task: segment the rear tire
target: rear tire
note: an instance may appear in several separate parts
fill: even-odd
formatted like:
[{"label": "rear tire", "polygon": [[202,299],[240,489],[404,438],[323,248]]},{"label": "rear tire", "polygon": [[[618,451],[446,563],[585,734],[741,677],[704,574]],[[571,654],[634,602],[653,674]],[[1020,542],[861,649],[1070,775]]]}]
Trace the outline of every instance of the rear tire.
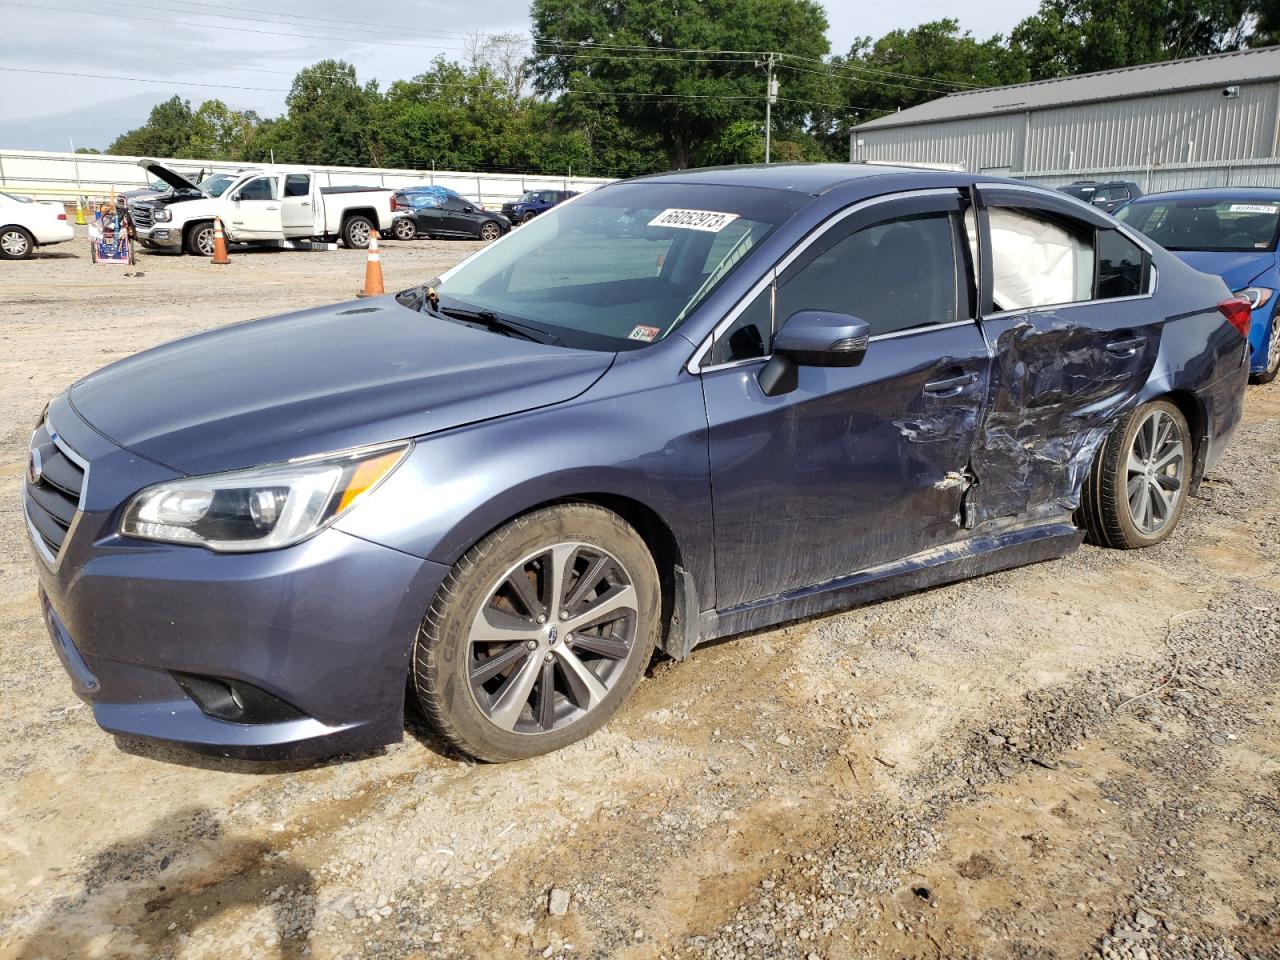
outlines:
[{"label": "rear tire", "polygon": [[414,647],[412,681],[418,702],[429,721],[456,748],[478,759],[497,762],[527,758],[562,748],[591,734],[608,721],[638,682],[652,654],[658,634],[661,604],[657,571],[647,547],[637,532],[613,512],[591,504],[560,504],[519,517],[485,537],[454,565],[427,612]]},{"label": "rear tire", "polygon": [[536,217],[536,212],[529,211],[521,218],[520,223],[528,223]]},{"label": "rear tire", "polygon": [[399,218],[394,222],[393,229],[393,234],[397,240],[404,241],[409,241],[415,239],[417,235],[416,227],[413,221],[406,218]]},{"label": "rear tire", "polygon": [[367,249],[371,237],[375,229],[375,225],[368,217],[361,215],[355,215],[348,218],[343,225],[342,234],[344,245],[350,249]]},{"label": "rear tire", "polygon": [[17,260],[28,259],[32,256],[35,246],[35,241],[33,235],[23,227],[12,225],[0,229],[0,259],[9,260]]},{"label": "rear tire", "polygon": [[1250,376],[1250,382],[1259,385],[1270,383],[1276,379],[1277,374],[1280,370],[1280,307],[1274,308],[1267,344],[1267,362],[1264,371]]},{"label": "rear tire", "polygon": [[1080,517],[1090,543],[1121,549],[1132,549],[1152,546],[1166,539],[1175,530],[1184,510],[1191,478],[1194,450],[1186,419],[1175,405],[1162,399],[1141,405],[1117,423],[1100,448],[1083,490]]}]

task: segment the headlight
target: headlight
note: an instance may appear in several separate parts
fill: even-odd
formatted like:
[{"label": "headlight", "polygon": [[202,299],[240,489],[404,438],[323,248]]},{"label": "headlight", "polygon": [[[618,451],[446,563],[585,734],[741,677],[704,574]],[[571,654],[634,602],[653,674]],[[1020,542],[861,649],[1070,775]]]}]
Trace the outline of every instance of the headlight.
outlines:
[{"label": "headlight", "polygon": [[153,219],[157,222],[165,222],[172,219],[172,214],[170,209],[166,207],[153,208]]},{"label": "headlight", "polygon": [[1273,289],[1262,287],[1251,287],[1235,291],[1235,294],[1249,300],[1252,310],[1256,310],[1267,304],[1275,293]]},{"label": "headlight", "polygon": [[382,481],[401,462],[410,445],[402,444],[330,455],[226,473],[162,483],[139,492],[128,504],[120,525],[121,535],[158,541],[202,546],[220,552],[243,552],[269,550],[293,545],[323,529]]}]

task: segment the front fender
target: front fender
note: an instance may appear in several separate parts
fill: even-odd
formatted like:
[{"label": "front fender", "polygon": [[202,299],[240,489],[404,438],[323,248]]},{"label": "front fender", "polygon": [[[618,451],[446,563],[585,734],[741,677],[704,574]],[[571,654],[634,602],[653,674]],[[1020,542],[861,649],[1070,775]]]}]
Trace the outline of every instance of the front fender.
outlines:
[{"label": "front fender", "polygon": [[374,494],[343,517],[336,526],[348,533],[445,565],[452,565],[478,540],[510,519],[548,501],[570,498],[619,497],[634,501],[655,514],[671,532],[704,605],[714,601],[711,493],[707,452],[707,428],[700,382],[685,375],[673,383],[625,393],[593,390],[575,400],[420,438],[412,454]]}]

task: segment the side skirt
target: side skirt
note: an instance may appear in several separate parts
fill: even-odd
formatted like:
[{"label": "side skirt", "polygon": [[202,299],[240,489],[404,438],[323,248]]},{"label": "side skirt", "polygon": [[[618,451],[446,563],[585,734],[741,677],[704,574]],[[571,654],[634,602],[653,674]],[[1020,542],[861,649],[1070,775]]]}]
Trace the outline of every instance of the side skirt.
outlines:
[{"label": "side skirt", "polygon": [[859,605],[922,589],[976,577],[1001,570],[1062,557],[1076,551],[1085,533],[1070,522],[1055,521],[1006,531],[983,534],[850,575],[726,609],[701,612],[698,616],[696,638],[690,646],[727,636]]}]

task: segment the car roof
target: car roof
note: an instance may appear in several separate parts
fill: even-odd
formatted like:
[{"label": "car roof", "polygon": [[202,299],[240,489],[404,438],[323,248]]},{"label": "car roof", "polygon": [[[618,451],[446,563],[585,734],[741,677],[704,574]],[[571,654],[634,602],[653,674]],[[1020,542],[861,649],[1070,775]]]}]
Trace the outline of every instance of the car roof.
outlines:
[{"label": "car roof", "polygon": [[1202,188],[1168,191],[1146,194],[1139,199],[1143,201],[1150,201],[1170,198],[1181,199],[1227,200],[1232,199],[1261,199],[1280,203],[1280,189],[1264,187],[1210,187]]},{"label": "car roof", "polygon": [[[861,180],[897,174],[936,176],[940,173],[953,172],[860,163],[796,163],[792,164],[757,164],[689,169],[643,176],[627,182],[660,182],[702,185],[717,185],[781,190],[820,195],[840,186]],[[973,176],[953,173],[958,182],[972,183]]]}]

